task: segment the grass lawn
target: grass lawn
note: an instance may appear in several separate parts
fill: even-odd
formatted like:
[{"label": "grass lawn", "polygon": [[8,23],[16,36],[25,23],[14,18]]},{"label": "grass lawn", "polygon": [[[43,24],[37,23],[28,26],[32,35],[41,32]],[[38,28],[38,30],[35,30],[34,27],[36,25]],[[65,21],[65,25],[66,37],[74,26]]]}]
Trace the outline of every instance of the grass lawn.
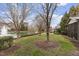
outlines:
[{"label": "grass lawn", "polygon": [[63,35],[59,35],[53,34],[51,32],[50,36],[50,40],[53,41],[55,41],[60,45],[56,48],[50,48],[47,50],[40,48],[35,45],[35,42],[38,40],[46,40],[46,35],[44,34],[40,35],[42,36],[37,35],[25,37],[15,40],[15,45],[17,45],[21,46],[19,49],[15,50],[16,51],[11,54],[9,55],[13,55],[24,56],[30,55],[33,56],[31,55],[36,56],[41,56],[48,55],[46,56],[59,55],[70,55],[71,52],[77,49],[76,48],[73,44],[74,43],[72,43],[67,39],[62,36]]}]

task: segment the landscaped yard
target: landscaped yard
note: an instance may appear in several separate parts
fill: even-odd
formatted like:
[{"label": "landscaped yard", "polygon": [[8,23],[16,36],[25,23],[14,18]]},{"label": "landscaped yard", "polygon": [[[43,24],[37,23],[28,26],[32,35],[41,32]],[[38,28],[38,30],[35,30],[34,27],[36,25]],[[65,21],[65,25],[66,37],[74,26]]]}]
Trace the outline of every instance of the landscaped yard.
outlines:
[{"label": "landscaped yard", "polygon": [[40,56],[45,55],[50,55],[48,56],[53,55],[73,55],[71,53],[75,51],[77,49],[72,42],[68,41],[70,40],[65,38],[61,35],[57,35],[52,33],[50,35],[50,41],[56,42],[58,45],[56,48],[51,48],[45,49],[38,47],[35,43],[39,41],[43,41],[47,39],[46,38],[45,34],[40,35],[42,36],[37,35],[25,37],[18,39],[14,41],[15,45],[13,48],[11,48],[1,51],[0,53],[3,53],[5,55],[22,55],[20,56],[24,55],[22,56],[31,55],[42,55]]}]

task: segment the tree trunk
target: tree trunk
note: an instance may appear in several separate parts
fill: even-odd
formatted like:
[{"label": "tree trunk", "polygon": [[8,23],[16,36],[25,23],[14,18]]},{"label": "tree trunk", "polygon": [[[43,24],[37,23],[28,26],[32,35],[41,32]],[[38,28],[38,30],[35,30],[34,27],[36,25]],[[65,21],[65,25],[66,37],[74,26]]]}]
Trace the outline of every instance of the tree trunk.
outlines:
[{"label": "tree trunk", "polygon": [[48,16],[47,19],[47,28],[46,29],[47,41],[49,41],[49,27]]},{"label": "tree trunk", "polygon": [[47,30],[46,33],[47,37],[47,41],[49,41],[49,26],[47,26]]},{"label": "tree trunk", "polygon": [[19,31],[17,34],[17,38],[19,38]]},{"label": "tree trunk", "polygon": [[19,31],[16,31],[17,37],[18,39],[19,37]]},{"label": "tree trunk", "polygon": [[[47,8],[47,14],[46,18],[47,22],[46,21],[47,29],[46,27],[47,31],[46,30],[47,37],[47,41],[49,41],[49,12]],[[48,4],[47,7],[48,9]]]},{"label": "tree trunk", "polygon": [[20,31],[21,30],[17,29],[16,28],[17,38],[19,38],[19,35]]}]

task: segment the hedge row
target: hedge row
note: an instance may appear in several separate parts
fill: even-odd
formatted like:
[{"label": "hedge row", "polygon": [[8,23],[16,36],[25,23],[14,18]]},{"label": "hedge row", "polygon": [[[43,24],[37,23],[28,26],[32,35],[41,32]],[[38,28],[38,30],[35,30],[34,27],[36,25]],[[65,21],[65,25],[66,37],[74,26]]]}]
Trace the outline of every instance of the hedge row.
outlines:
[{"label": "hedge row", "polygon": [[6,37],[0,37],[0,50],[3,49],[7,48],[12,46],[13,42],[13,37],[9,36],[4,36]]}]

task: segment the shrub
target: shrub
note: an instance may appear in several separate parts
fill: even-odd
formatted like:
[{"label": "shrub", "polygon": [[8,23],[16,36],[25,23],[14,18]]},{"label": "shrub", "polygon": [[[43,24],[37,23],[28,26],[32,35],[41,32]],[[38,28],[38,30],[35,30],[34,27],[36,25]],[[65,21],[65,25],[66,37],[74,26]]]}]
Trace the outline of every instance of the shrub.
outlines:
[{"label": "shrub", "polygon": [[13,42],[13,37],[9,36],[3,36],[5,37],[0,37],[0,49],[4,49],[12,46]]},{"label": "shrub", "polygon": [[20,31],[19,36],[24,37],[28,35],[27,31]]},{"label": "shrub", "polygon": [[[20,37],[24,37],[27,36],[28,32],[26,31],[20,31],[18,34]],[[12,34],[16,34],[18,33],[15,31],[12,31],[8,33]]]},{"label": "shrub", "polygon": [[26,37],[28,35],[26,34],[20,34],[21,37]]}]

